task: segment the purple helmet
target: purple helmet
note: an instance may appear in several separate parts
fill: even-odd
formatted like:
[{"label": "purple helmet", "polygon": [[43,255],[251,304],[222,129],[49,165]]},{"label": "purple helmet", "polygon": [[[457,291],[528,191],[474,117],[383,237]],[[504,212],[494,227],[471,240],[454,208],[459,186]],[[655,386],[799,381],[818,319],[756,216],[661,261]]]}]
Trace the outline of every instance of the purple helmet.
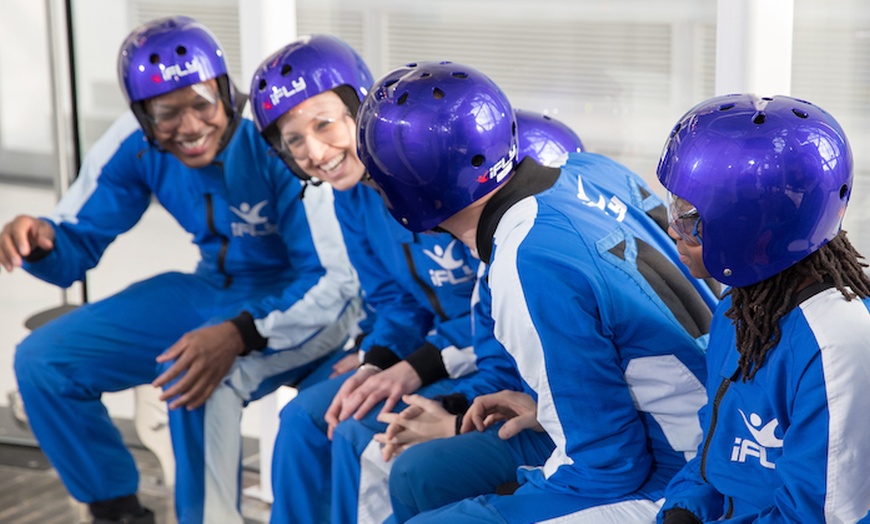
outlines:
[{"label": "purple helmet", "polygon": [[257,128],[290,168],[296,176],[303,180],[311,179],[296,164],[294,159],[281,151],[280,134],[274,123],[285,113],[307,99],[333,89],[339,95],[354,115],[372,83],[372,75],[361,57],[351,46],[334,36],[323,34],[314,34],[299,38],[265,59],[258,67],[253,77],[249,94],[254,122]]},{"label": "purple helmet", "polygon": [[[372,76],[367,66],[357,52],[342,40],[330,35],[316,34],[303,37],[289,44],[263,61],[254,73],[249,94],[254,121],[261,133],[274,123],[280,116],[307,99],[327,91],[343,86],[352,87],[356,100],[356,106],[363,100],[372,83]],[[357,107],[350,108],[355,111]]]},{"label": "purple helmet", "polygon": [[832,116],[815,105],[790,97],[759,98],[753,95],[741,94],[713,98],[694,107],[677,124],[666,143],[657,170],[659,180],[670,192],[694,205],[701,219],[703,259],[706,268],[715,279],[735,287],[752,285],[783,271],[820,248],[839,233],[852,186],[852,155],[844,132]]},{"label": "purple helmet", "polygon": [[378,80],[360,108],[358,119],[358,146],[361,160],[381,189],[393,216],[409,230],[417,232],[431,229],[504,183],[517,164],[517,135],[515,115],[506,96],[496,84],[482,73],[468,66],[449,62],[423,62],[398,68]]},{"label": "purple helmet", "polygon": [[529,156],[542,165],[553,165],[562,161],[568,153],[583,152],[584,148],[582,142],[575,132],[563,123],[546,115],[526,110],[516,109],[515,112],[518,130],[519,160]]},{"label": "purple helmet", "polygon": [[221,98],[228,116],[233,120],[238,109],[234,103],[234,92],[229,81],[223,51],[215,36],[204,26],[191,18],[183,16],[175,16],[153,20],[134,29],[121,45],[118,60],[118,74],[125,96],[149,138],[153,137],[150,121],[145,117],[143,103],[147,99],[162,95],[178,89],[216,78]]}]

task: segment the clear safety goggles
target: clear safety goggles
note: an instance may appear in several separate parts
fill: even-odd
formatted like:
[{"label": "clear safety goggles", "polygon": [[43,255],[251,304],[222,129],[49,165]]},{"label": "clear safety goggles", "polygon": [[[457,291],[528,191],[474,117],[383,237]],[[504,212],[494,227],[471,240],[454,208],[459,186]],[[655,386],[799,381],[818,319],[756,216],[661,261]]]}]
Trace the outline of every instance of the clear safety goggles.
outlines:
[{"label": "clear safety goggles", "polygon": [[669,214],[668,218],[669,222],[669,227],[675,231],[688,246],[701,246],[701,233],[700,229],[701,221],[700,215],[697,209],[689,202],[669,192],[667,197]]},{"label": "clear safety goggles", "polygon": [[186,113],[191,112],[197,118],[205,122],[212,120],[217,114],[219,103],[219,98],[217,90],[206,84],[200,83],[189,87],[196,95],[190,104],[179,106],[161,103],[158,99],[151,103],[148,116],[156,130],[168,134],[172,133],[179,128]]},{"label": "clear safety goggles", "polygon": [[303,160],[308,158],[310,151],[309,147],[312,140],[332,146],[351,142],[349,136],[352,131],[349,125],[352,116],[344,106],[340,108],[333,108],[319,111],[315,114],[302,111],[293,111],[293,118],[281,127],[281,148],[295,159]]}]

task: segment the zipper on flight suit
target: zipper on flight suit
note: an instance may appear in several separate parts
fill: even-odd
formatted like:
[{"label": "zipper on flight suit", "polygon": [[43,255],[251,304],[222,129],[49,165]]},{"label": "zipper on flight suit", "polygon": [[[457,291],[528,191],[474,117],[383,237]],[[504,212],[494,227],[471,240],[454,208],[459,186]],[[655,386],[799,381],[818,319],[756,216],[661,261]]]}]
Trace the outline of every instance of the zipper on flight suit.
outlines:
[{"label": "zipper on flight suit", "polygon": [[[703,480],[709,484],[709,481],[706,475],[706,466],[709,447],[718,422],[718,413],[720,404],[731,383],[735,381],[739,373],[739,368],[731,377],[724,379],[718,388],[713,401],[710,428],[707,434],[702,451],[700,466],[700,474]],[[733,501],[732,497],[728,497],[728,508],[723,518],[730,518],[733,511]]]},{"label": "zipper on flight suit", "polygon": [[229,241],[227,237],[217,232],[215,225],[214,218],[213,201],[211,193],[205,193],[206,207],[206,214],[207,224],[210,231],[221,239],[221,246],[219,250],[217,261],[218,270],[225,276],[224,284],[224,288],[229,288],[232,282],[232,276],[226,273],[225,262]]},{"label": "zipper on flight suit", "polygon": [[413,278],[423,290],[429,301],[434,311],[442,321],[447,320],[447,316],[434,290],[418,275],[409,244],[403,242],[402,246],[409,269]]}]

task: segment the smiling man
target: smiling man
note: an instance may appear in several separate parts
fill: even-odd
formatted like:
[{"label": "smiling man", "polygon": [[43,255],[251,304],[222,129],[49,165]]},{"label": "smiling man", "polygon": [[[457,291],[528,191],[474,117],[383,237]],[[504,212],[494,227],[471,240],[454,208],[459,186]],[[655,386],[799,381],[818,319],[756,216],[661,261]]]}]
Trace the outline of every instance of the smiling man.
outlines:
[{"label": "smiling man", "polygon": [[239,523],[241,435],[239,426],[243,405],[288,382],[301,387],[316,379],[309,371],[343,354],[340,350],[359,311],[359,284],[348,260],[328,185],[305,187],[276,155],[268,155],[269,145],[240,113],[246,97],[235,92],[219,43],[207,29],[187,16],[156,20],[135,29],[121,45],[118,64],[119,79],[132,111],[121,117],[95,145],[84,162],[80,175],[49,218],[19,216],[0,231],[0,265],[8,271],[20,266],[37,277],[60,286],[69,286],[98,263],[105,248],[120,234],[134,226],[155,197],[175,218],[200,248],[201,260],[192,274],[174,272],[153,276],[101,301],[88,304],[33,332],[16,350],[16,376],[34,434],[73,497],[90,505],[95,522],[151,523],[155,516],[137,500],[138,474],[134,462],[100,400],[102,393],[148,383],[164,388],[163,399],[169,402],[171,431],[177,463],[176,507],[179,523]]}]

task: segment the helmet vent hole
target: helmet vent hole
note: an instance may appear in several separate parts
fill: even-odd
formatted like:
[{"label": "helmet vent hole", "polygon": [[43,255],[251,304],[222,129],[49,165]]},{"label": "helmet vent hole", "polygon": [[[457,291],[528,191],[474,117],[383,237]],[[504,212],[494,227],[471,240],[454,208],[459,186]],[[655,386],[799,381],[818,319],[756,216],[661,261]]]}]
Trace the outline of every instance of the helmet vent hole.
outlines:
[{"label": "helmet vent hole", "polygon": [[288,64],[284,64],[281,70],[281,74],[282,76],[286,76],[292,72],[292,66]]},{"label": "helmet vent hole", "polygon": [[468,74],[464,72],[454,72],[453,74],[452,72],[452,76],[456,78],[460,78],[463,79],[468,77]]},{"label": "helmet vent hole", "polygon": [[753,116],[752,121],[754,124],[759,125],[764,124],[766,120],[766,116],[764,112],[758,112]]},{"label": "helmet vent hole", "polygon": [[186,47],[182,46],[178,46],[175,50],[176,54],[180,56],[183,56],[187,54],[187,50]]},{"label": "helmet vent hole", "polygon": [[158,54],[155,53],[150,55],[149,60],[151,64],[157,64],[160,62],[160,58]]},{"label": "helmet vent hole", "polygon": [[443,99],[445,95],[445,94],[441,89],[437,87],[433,89],[433,97],[438,100]]},{"label": "helmet vent hole", "polygon": [[762,100],[767,101],[773,101],[773,98],[771,97],[762,97]]},{"label": "helmet vent hole", "polygon": [[516,136],[517,134],[517,124],[515,120],[512,124],[512,127],[511,131],[513,136]]},{"label": "helmet vent hole", "polygon": [[844,184],[843,184],[840,189],[839,193],[841,200],[845,198],[847,196],[848,192],[848,185]]},{"label": "helmet vent hole", "polygon": [[483,155],[478,154],[474,156],[471,160],[471,164],[475,167],[479,167],[483,164],[485,159]]},{"label": "helmet vent hole", "polygon": [[426,78],[432,75],[428,72],[423,72],[421,75],[421,78]]},{"label": "helmet vent hole", "polygon": [[387,88],[397,83],[398,81],[398,79],[392,79],[385,82],[384,87]]},{"label": "helmet vent hole", "polygon": [[261,79],[259,82],[258,87],[260,91],[264,91],[266,89],[267,83],[265,79]]},{"label": "helmet vent hole", "polygon": [[408,93],[407,92],[403,94],[398,98],[397,103],[398,105],[402,105],[406,102],[408,97]]},{"label": "helmet vent hole", "polygon": [[800,110],[796,108],[793,108],[792,111],[797,117],[804,119],[808,118],[808,113],[804,111]]},{"label": "helmet vent hole", "polygon": [[407,67],[411,68],[415,68],[419,65],[416,63],[409,63],[408,65],[407,63]]},{"label": "helmet vent hole", "polygon": [[724,104],[719,107],[719,111],[726,111],[733,108],[737,104],[731,103],[727,104]]}]

